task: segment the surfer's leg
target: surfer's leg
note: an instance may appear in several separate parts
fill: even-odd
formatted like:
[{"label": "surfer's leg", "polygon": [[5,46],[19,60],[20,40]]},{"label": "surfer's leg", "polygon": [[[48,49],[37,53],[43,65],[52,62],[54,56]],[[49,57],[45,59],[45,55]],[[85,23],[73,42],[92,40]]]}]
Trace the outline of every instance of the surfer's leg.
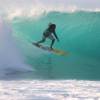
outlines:
[{"label": "surfer's leg", "polygon": [[55,42],[55,39],[53,39],[51,43],[50,48],[52,49],[53,46]]},{"label": "surfer's leg", "polygon": [[53,44],[54,46],[55,39],[53,35],[51,35],[48,37],[51,41],[52,40],[50,47],[52,50]]},{"label": "surfer's leg", "polygon": [[46,38],[44,37],[43,36],[42,40],[38,41],[37,44],[39,44],[45,42]]}]

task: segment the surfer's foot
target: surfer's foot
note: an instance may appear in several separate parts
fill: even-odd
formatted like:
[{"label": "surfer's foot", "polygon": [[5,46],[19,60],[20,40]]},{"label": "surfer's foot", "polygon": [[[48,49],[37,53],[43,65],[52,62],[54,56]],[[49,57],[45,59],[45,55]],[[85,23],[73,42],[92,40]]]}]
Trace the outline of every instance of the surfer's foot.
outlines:
[{"label": "surfer's foot", "polygon": [[51,50],[54,50],[52,49],[54,48],[50,47]]},{"label": "surfer's foot", "polygon": [[34,43],[38,46],[39,46],[39,43]]},{"label": "surfer's foot", "polygon": [[33,42],[34,45],[39,46],[41,45],[39,43],[35,43]]}]

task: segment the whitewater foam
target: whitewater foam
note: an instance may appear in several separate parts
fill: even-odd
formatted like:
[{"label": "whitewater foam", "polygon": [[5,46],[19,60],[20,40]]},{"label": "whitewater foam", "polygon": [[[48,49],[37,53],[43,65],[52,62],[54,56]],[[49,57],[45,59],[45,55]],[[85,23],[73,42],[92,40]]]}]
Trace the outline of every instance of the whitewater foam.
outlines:
[{"label": "whitewater foam", "polygon": [[32,8],[28,11],[20,9],[16,9],[12,11],[6,12],[5,16],[6,15],[5,17],[4,15],[5,19],[12,20],[17,17],[20,17],[18,18],[23,17],[29,17],[36,18],[42,15],[47,14],[51,12],[55,12],[68,13],[82,12],[100,12],[100,9],[99,8],[93,9],[88,9],[82,8],[80,9],[76,7],[78,6],[68,6],[66,10],[63,10],[66,8],[62,8],[62,7],[58,9],[53,8],[43,9],[40,10],[40,8],[35,8],[37,9]]},{"label": "whitewater foam", "polygon": [[75,80],[55,80],[57,81],[51,80],[27,80],[29,81],[25,80],[15,80],[13,81],[0,81],[1,85],[0,92],[0,99],[3,100],[7,100],[5,99],[12,100],[100,100],[100,81],[91,81]]}]

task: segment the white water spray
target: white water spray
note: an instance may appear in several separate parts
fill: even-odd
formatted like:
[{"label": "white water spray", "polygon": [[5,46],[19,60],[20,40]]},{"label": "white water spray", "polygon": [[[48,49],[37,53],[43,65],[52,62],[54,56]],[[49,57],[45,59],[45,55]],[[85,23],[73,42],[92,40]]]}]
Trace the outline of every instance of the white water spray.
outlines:
[{"label": "white water spray", "polygon": [[3,21],[1,17],[0,18],[0,73],[1,75],[8,71],[9,68],[9,70],[12,69],[10,70],[23,71],[31,71],[32,69],[32,68],[25,64],[23,60],[23,58],[20,54],[16,47],[13,39],[11,35],[12,31],[10,26]]}]

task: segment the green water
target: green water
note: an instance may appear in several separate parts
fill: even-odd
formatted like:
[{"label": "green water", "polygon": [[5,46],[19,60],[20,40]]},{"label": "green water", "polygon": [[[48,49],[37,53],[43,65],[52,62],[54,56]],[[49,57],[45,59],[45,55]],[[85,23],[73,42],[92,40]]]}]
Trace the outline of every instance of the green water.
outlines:
[{"label": "green water", "polygon": [[[51,12],[47,14],[44,14],[36,18],[24,17],[16,18],[12,21],[13,35],[17,42],[17,45],[25,59],[26,62],[36,69],[36,74],[38,74],[46,78],[59,79],[78,79],[99,80],[100,78],[100,13],[98,12],[83,12],[65,13],[55,12]],[[69,55],[65,56],[60,56],[46,52],[33,46],[30,41],[37,41],[41,39],[43,31],[46,29],[49,22],[54,22],[57,26],[56,32],[59,38],[60,38],[60,42],[56,42],[54,46],[56,48],[69,52]],[[49,45],[51,41],[47,40],[45,44]]]}]

